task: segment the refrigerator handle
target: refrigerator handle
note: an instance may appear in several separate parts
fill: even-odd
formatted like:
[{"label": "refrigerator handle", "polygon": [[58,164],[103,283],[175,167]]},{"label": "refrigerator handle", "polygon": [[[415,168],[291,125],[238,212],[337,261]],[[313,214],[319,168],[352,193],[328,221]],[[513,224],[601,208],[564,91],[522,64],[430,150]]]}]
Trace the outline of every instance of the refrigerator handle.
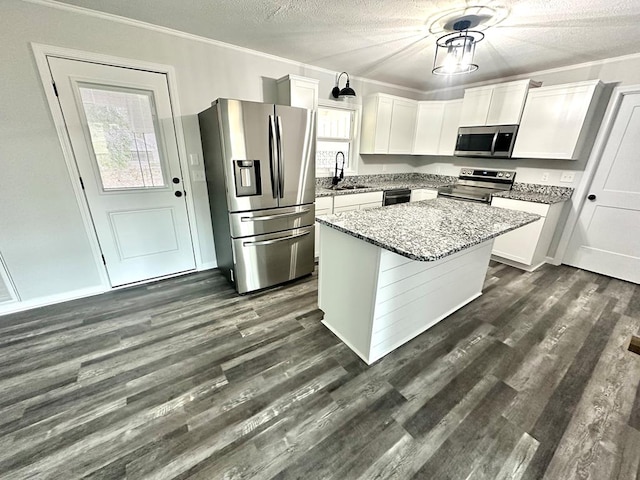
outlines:
[{"label": "refrigerator handle", "polygon": [[242,247],[272,245],[270,244],[278,243],[284,241],[291,240],[305,236],[311,234],[310,230],[302,233],[290,235],[285,237],[280,237],[275,239],[260,241],[251,241],[243,242]]},{"label": "refrigerator handle", "polygon": [[273,198],[278,198],[278,188],[275,177],[277,157],[276,148],[276,131],[274,119],[274,115],[269,115],[269,147],[270,175],[272,191]]},{"label": "refrigerator handle", "polygon": [[284,153],[282,147],[282,123],[281,118],[279,115],[276,117],[277,129],[276,133],[277,142],[278,164],[279,188],[279,192],[280,198],[284,198],[284,161],[285,163]]}]

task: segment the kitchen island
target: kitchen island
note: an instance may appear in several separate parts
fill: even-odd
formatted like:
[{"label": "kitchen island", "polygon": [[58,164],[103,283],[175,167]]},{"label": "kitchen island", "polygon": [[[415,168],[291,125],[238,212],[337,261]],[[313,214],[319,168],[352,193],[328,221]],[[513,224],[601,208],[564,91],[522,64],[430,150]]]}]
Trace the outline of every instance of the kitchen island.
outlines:
[{"label": "kitchen island", "polygon": [[325,313],[323,323],[369,365],[426,330],[464,305],[480,296],[495,237],[535,221],[540,217],[534,214],[460,201],[439,198],[425,201],[316,217],[320,227],[319,306]]}]

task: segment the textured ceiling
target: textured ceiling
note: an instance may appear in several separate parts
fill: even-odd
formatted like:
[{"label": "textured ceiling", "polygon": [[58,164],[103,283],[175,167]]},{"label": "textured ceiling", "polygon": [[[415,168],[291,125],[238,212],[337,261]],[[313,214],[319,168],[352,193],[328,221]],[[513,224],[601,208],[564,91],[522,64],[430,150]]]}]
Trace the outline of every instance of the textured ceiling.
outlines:
[{"label": "textured ceiling", "polygon": [[[346,70],[352,75],[423,90],[431,90],[461,83],[470,83],[640,52],[640,2],[636,0],[510,0],[485,2],[420,0],[217,0],[60,0],[66,3],[175,29],[336,71]],[[475,59],[481,69],[469,75],[443,78],[431,75],[436,36],[429,27],[435,18],[446,18],[449,13],[479,5],[492,8],[505,18],[484,31],[486,38],[478,45]]]}]

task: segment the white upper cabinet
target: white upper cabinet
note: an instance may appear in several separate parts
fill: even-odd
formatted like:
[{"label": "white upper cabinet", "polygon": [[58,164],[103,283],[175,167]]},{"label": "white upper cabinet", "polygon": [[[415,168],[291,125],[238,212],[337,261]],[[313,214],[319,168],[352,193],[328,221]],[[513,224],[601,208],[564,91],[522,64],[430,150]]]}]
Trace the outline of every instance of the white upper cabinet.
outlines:
[{"label": "white upper cabinet", "polygon": [[287,105],[313,110],[317,110],[318,106],[319,84],[319,80],[293,75],[287,75],[276,81],[278,94],[278,104]]},{"label": "white upper cabinet", "polygon": [[405,99],[394,99],[392,114],[388,153],[393,154],[411,154],[413,147],[418,102]]},{"label": "white upper cabinet", "polygon": [[438,154],[452,156],[454,153],[457,140],[458,131],[463,104],[463,99],[458,99],[445,102],[444,114],[443,119],[438,150]]},{"label": "white upper cabinet", "polygon": [[418,101],[382,94],[376,94],[365,98],[363,106],[360,153],[367,154],[411,154],[413,147]]},{"label": "white upper cabinet", "polygon": [[527,80],[522,80],[492,85],[466,89],[463,101],[460,126],[510,125],[519,124],[529,89],[541,84]]},{"label": "white upper cabinet", "polygon": [[588,138],[592,121],[603,86],[600,81],[588,81],[576,83],[543,87],[529,92],[516,140],[512,156],[518,158],[537,158],[574,160],[580,158],[584,144]]},{"label": "white upper cabinet", "polygon": [[453,155],[454,152],[462,106],[462,99],[449,101],[426,101],[418,103],[418,107],[413,154],[420,155]]},{"label": "white upper cabinet", "polygon": [[445,107],[445,102],[441,101],[426,101],[419,102],[417,113],[413,153],[420,155],[437,155],[439,152],[439,146]]}]

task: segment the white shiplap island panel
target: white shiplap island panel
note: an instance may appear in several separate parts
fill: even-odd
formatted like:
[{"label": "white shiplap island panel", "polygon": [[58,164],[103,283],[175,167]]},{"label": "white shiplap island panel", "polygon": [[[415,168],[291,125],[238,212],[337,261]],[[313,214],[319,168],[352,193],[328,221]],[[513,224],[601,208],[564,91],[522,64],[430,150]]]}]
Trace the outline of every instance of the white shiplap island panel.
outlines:
[{"label": "white shiplap island panel", "polygon": [[[438,199],[414,204],[406,204],[372,210],[339,214],[320,218],[319,306],[325,313],[323,323],[369,365],[421,333],[480,295],[495,236],[536,220],[538,216],[521,212],[515,213],[493,207],[449,200]],[[439,245],[431,245],[441,236]]]}]

